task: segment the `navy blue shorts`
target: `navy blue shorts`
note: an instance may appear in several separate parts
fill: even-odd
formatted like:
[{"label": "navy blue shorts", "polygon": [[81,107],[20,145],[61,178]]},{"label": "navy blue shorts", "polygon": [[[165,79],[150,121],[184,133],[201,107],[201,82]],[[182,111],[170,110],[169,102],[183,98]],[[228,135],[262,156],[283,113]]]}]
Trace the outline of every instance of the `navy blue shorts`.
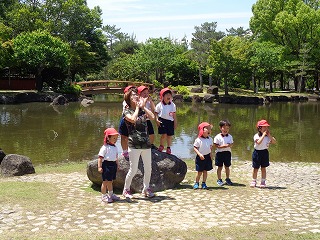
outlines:
[{"label": "navy blue shorts", "polygon": [[216,152],[215,159],[215,165],[219,167],[222,167],[224,165],[226,167],[230,167],[231,165],[231,152],[229,151],[225,151],[221,152]]},{"label": "navy blue shorts", "polygon": [[174,121],[169,120],[165,119],[159,117],[158,119],[162,122],[158,128],[158,134],[167,134],[169,136],[173,136],[174,134]]},{"label": "navy blue shorts", "polygon": [[149,135],[153,135],[154,133],[154,129],[151,121],[149,120],[147,120],[147,124],[148,130]]},{"label": "navy blue shorts", "polygon": [[252,167],[256,169],[259,169],[261,167],[268,167],[270,165],[269,160],[269,154],[268,149],[260,150],[256,150],[256,148],[253,152],[252,157]]},{"label": "navy blue shorts", "polygon": [[120,135],[123,135],[128,137],[129,136],[128,131],[128,129],[126,125],[124,117],[122,117],[120,121],[119,127],[119,131],[118,131]]},{"label": "navy blue shorts", "polygon": [[204,155],[205,160],[201,160],[199,156],[197,155],[195,160],[196,170],[198,172],[209,171],[213,169],[212,160],[210,156],[210,154],[206,154],[208,155]]},{"label": "navy blue shorts", "polygon": [[102,180],[105,181],[112,181],[116,179],[117,167],[117,163],[114,161],[103,161],[102,164],[102,170],[103,168],[102,176]]}]

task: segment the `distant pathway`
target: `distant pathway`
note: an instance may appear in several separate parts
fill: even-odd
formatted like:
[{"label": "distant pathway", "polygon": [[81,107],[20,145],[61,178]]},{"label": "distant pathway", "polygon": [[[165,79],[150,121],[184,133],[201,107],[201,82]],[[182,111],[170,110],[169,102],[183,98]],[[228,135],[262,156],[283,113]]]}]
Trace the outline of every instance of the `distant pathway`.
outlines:
[{"label": "distant pathway", "polygon": [[[66,174],[50,174],[32,175],[6,179],[0,179],[0,181],[21,181],[25,182],[34,181],[53,183],[59,188],[58,198],[67,202],[63,207],[48,212],[40,209],[36,212],[28,212],[21,206],[3,202],[0,207],[0,234],[8,232],[25,231],[25,233],[59,231],[81,231],[82,233],[115,231],[126,232],[132,229],[141,229],[150,228],[154,230],[167,229],[177,229],[182,230],[218,227],[267,225],[273,223],[279,223],[291,231],[301,233],[309,232],[320,233],[320,164],[308,164],[294,163],[290,164],[274,163],[268,169],[268,189],[250,188],[248,185],[251,178],[251,167],[249,162],[236,162],[232,169],[232,175],[235,182],[239,179],[246,179],[246,182],[240,183],[235,186],[218,188],[215,182],[216,178],[214,171],[209,174],[208,190],[192,190],[192,183],[184,183],[185,188],[164,191],[157,193],[156,197],[150,200],[142,198],[140,194],[134,194],[137,198],[131,204],[123,200],[110,204],[101,203],[99,194],[94,195],[85,190],[91,183],[85,174],[76,173]],[[204,217],[207,221],[198,221]]]}]

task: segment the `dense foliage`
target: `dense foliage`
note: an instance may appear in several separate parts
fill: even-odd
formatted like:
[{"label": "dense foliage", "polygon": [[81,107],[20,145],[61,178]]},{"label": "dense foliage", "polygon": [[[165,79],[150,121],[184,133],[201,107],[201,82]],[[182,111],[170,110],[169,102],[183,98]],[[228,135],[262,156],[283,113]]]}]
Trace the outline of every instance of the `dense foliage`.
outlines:
[{"label": "dense foliage", "polygon": [[151,38],[142,43],[137,42],[134,35],[129,35],[113,25],[102,26],[102,10],[98,7],[89,10],[85,0],[5,0],[0,2],[0,75],[4,76],[8,72],[19,74],[32,74],[36,77],[38,90],[45,86],[55,90],[65,89],[70,82],[99,79],[115,79],[145,82],[175,86],[198,85],[216,85],[224,89],[226,95],[230,87],[256,90],[293,89],[299,92],[314,88],[319,89],[320,46],[320,2],[316,0],[259,0],[252,6],[253,16],[250,20],[250,29],[236,28],[226,29],[226,32],[217,31],[217,22],[207,22],[195,27],[190,44],[186,38],[180,40],[168,38]]}]

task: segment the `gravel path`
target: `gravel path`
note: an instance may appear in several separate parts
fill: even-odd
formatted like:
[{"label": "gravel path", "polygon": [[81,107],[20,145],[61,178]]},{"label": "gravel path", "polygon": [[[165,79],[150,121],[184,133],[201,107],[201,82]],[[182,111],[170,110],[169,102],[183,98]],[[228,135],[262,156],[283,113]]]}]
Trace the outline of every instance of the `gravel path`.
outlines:
[{"label": "gravel path", "polygon": [[[146,228],[157,230],[169,228],[184,230],[195,229],[200,227],[205,228],[220,227],[227,228],[231,226],[253,226],[276,223],[282,224],[291,231],[299,233],[311,232],[320,234],[320,164],[285,163],[273,163],[267,170],[268,177],[266,189],[253,188],[249,187],[251,176],[251,163],[239,161],[233,164],[231,175],[236,186],[230,186],[216,187],[216,172],[210,172],[207,184],[209,188],[208,190],[192,190],[192,182],[184,182],[181,187],[160,192],[152,200],[142,198],[140,194],[135,194],[136,199],[129,203],[123,199],[118,202],[109,204],[101,203],[100,193],[94,194],[85,190],[91,185],[86,175],[78,173],[62,174],[36,174],[12,178],[0,179],[0,181],[21,181],[25,182],[34,181],[53,183],[59,188],[58,199],[68,200],[64,208],[51,211],[40,210],[36,212],[27,211],[21,206],[3,202],[0,207],[0,234],[22,230],[30,233],[50,231],[77,231],[88,232],[88,236],[92,231],[104,233],[111,231],[127,232],[133,229],[142,229]],[[240,179],[246,179],[246,182],[236,182]],[[198,221],[205,217],[206,221]]]}]

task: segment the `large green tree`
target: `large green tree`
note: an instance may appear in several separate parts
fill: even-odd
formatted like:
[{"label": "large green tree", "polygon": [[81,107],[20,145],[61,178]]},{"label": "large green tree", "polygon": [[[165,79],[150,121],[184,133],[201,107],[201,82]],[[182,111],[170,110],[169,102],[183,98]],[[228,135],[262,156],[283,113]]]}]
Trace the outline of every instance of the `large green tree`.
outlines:
[{"label": "large green tree", "polygon": [[54,68],[62,69],[62,71],[67,69],[69,65],[69,51],[70,53],[69,45],[58,38],[51,35],[47,32],[38,30],[38,31],[22,33],[15,38],[13,42],[14,59],[18,66],[22,69],[27,69],[31,73],[35,74],[36,78],[37,86],[37,90],[41,91],[43,86],[42,72],[46,69],[56,67]]},{"label": "large green tree", "polygon": [[198,63],[200,86],[203,87],[203,71],[207,65],[207,61],[209,54],[211,41],[213,40],[217,40],[217,41],[221,39],[225,36],[225,33],[220,31],[216,31],[217,26],[217,22],[206,22],[202,24],[200,25],[202,26],[196,26],[194,27],[195,31],[196,32],[192,33],[193,36],[191,40],[191,45],[192,49],[189,53],[189,56]]},{"label": "large green tree", "polygon": [[[258,0],[253,6],[253,16],[250,20],[250,27],[255,37],[263,41],[269,41],[286,48],[286,52],[288,53],[287,60],[296,61],[301,61],[301,50],[307,43],[310,49],[309,54],[315,56],[314,52],[318,52],[319,47],[320,29],[320,11],[319,9],[320,5],[319,1],[312,0],[308,1],[298,0]],[[306,58],[319,63],[319,59],[309,58]],[[303,88],[304,84],[300,82],[296,86]],[[300,81],[304,79],[298,77],[296,81]],[[298,91],[302,91],[305,89],[295,89]],[[315,74],[318,74],[318,70],[315,70]]]}]

